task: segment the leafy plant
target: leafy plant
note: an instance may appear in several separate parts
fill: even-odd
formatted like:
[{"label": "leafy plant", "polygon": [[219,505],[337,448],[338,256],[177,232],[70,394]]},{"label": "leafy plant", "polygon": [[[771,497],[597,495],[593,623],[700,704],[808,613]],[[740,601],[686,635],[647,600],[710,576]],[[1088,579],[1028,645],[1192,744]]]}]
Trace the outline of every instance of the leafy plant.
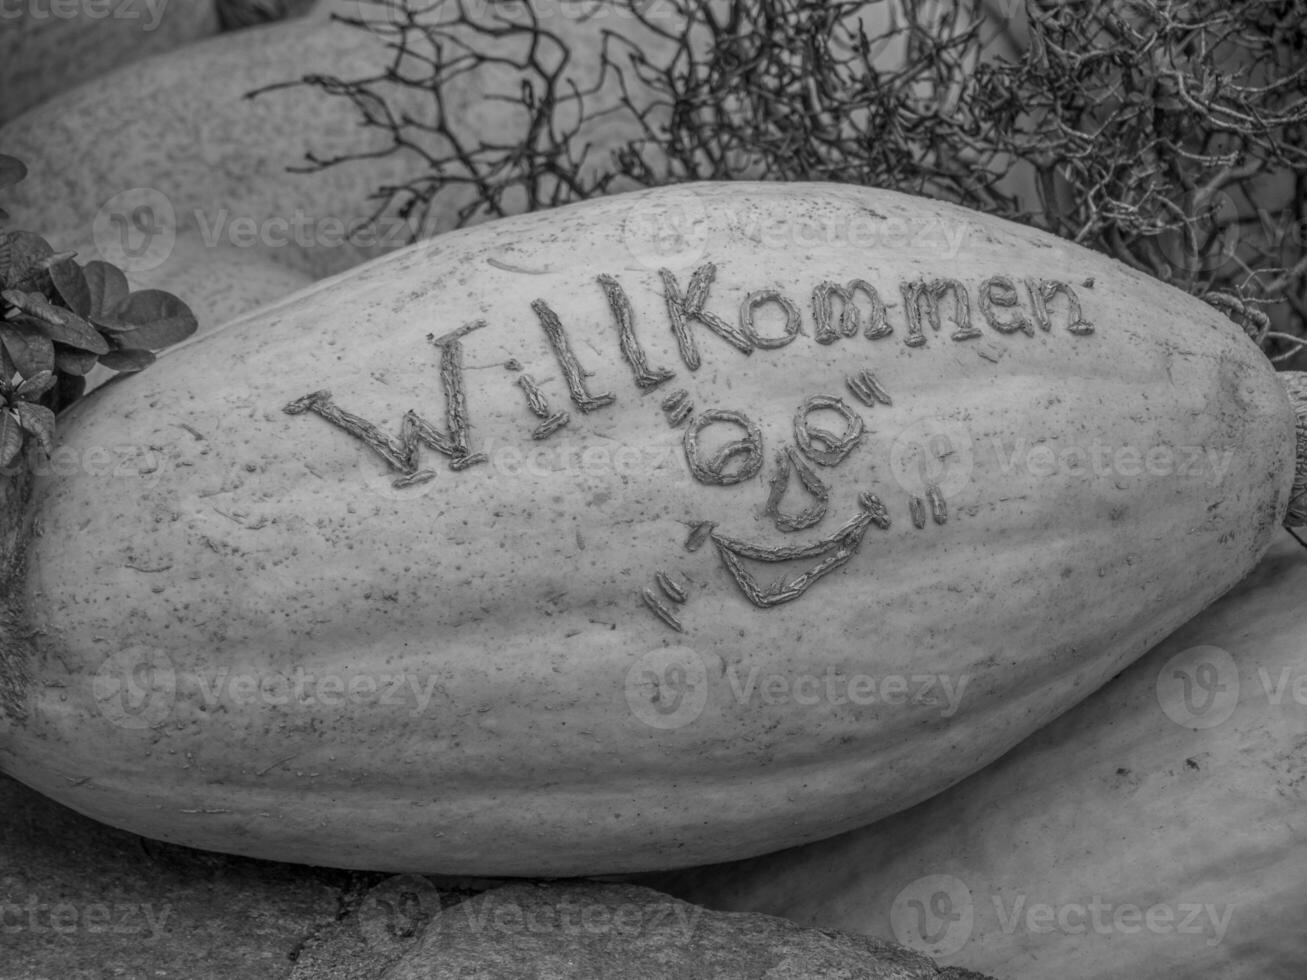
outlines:
[{"label": "leafy plant", "polygon": [[[390,147],[331,158],[307,157],[307,170],[400,150],[422,154],[428,171],[405,184],[378,188],[376,216],[393,210],[421,231],[434,211],[454,212],[460,224],[519,210],[551,206],[631,187],[710,179],[830,180],[888,187],[948,200],[1038,226],[1102,251],[1179,288],[1217,300],[1280,362],[1302,355],[1307,314],[1307,6],[1305,0],[1118,0],[1097,4],[1042,0],[967,0],[958,4],[893,0],[591,0],[568,5],[573,15],[606,16],[599,78],[587,89],[577,88],[566,68],[577,54],[531,3],[495,0],[360,0],[360,15],[335,19],[386,38],[393,58],[367,78],[312,75],[297,82],[355,102],[364,128],[390,137]],[[484,66],[519,73],[516,140],[485,140],[445,107],[455,80]],[[595,159],[584,139],[601,117],[635,134],[603,159]],[[419,89],[432,109],[424,116],[394,102],[395,87]],[[1016,41],[1010,56],[995,48],[995,38]]]},{"label": "leafy plant", "polygon": [[[56,253],[47,240],[29,230],[0,231],[0,467],[8,466],[21,454],[29,439],[34,439],[47,454],[52,448],[56,413],[84,394],[87,374],[97,365],[119,373],[137,372],[154,361],[154,351],[192,335],[198,325],[192,312],[180,299],[165,290],[131,290],[125,274],[113,264],[97,260],[80,265],[72,252]],[[14,158],[0,154],[0,190],[25,178],[26,166]],[[9,217],[0,209],[0,222]]]}]

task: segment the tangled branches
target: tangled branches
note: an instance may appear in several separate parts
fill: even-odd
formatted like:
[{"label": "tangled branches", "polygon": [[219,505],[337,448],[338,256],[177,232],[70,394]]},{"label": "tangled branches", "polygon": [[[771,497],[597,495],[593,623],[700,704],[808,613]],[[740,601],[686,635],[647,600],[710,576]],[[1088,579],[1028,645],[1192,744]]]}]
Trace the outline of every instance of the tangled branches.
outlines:
[{"label": "tangled branches", "polygon": [[1307,308],[1307,38],[1303,32],[1307,9],[1301,2],[1152,1],[1104,4],[1089,14],[1077,5],[1031,4],[1030,44],[1020,62],[985,64],[977,76],[976,99],[996,109],[994,128],[988,135],[1034,176],[1036,224],[1103,251],[1170,284],[1213,299],[1265,344],[1278,360],[1299,354]]},{"label": "tangled branches", "polygon": [[[423,170],[404,185],[379,188],[377,214],[391,209],[409,220],[414,235],[636,187],[705,179],[827,180],[881,186],[941,198],[1052,230],[1198,295],[1220,296],[1278,361],[1299,356],[1307,317],[1307,79],[1306,0],[1117,0],[1102,4],[1031,0],[945,2],[896,0],[359,0],[361,14],[344,22],[385,38],[392,60],[372,77],[346,80],[315,75],[300,81],[354,101],[364,125],[388,136],[385,152],[417,153]],[[340,162],[309,156],[308,170]]]},{"label": "tangled branches", "polygon": [[[995,213],[1016,214],[1016,198],[1001,191],[1003,156],[980,138],[987,124],[959,98],[982,48],[983,4],[888,5],[882,16],[863,0],[538,0],[431,0],[420,8],[400,0],[359,0],[362,16],[338,20],[386,38],[392,60],[371,77],[347,80],[318,75],[300,81],[354,101],[364,125],[387,133],[390,149],[420,153],[427,172],[401,187],[380,188],[381,209],[396,203],[422,232],[636,187],[705,179],[830,180],[887,186],[964,202]],[[346,158],[322,159],[309,155],[307,170],[330,166]],[[897,62],[893,72],[876,67],[886,57]]]}]

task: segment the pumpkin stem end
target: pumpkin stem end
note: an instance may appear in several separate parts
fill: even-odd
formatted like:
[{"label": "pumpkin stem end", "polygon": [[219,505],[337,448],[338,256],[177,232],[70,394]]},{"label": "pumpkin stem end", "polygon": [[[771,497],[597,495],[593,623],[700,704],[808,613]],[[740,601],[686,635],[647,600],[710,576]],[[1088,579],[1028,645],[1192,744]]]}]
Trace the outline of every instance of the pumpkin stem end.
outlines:
[{"label": "pumpkin stem end", "polygon": [[21,598],[21,580],[32,523],[30,503],[33,484],[33,470],[28,464],[27,452],[36,451],[30,447],[8,467],[0,468],[0,719],[18,720],[25,715],[25,692],[28,673],[28,647]]},{"label": "pumpkin stem end", "polygon": [[1294,478],[1287,511],[1284,520],[1284,525],[1289,528],[1307,526],[1307,372],[1283,371],[1277,375],[1290,401],[1296,420],[1296,453]]}]

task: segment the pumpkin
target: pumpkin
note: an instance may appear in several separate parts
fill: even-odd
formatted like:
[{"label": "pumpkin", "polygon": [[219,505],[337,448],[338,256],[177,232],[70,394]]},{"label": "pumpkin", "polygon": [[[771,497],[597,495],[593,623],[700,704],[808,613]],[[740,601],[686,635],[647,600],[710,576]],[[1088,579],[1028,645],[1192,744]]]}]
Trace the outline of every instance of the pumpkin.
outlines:
[{"label": "pumpkin", "polygon": [[[371,34],[316,17],[226,33],[127,65],[63,94],[0,129],[0,145],[27,164],[30,176],[5,196],[13,226],[39,229],[58,250],[82,244],[90,228],[99,250],[82,258],[104,258],[131,272],[143,264],[133,254],[147,237],[193,236],[207,244],[230,244],[315,278],[353,265],[368,253],[354,249],[337,225],[368,216],[372,206],[366,199],[378,184],[402,179],[416,164],[400,154],[361,168],[346,165],[313,175],[292,172],[310,149],[327,155],[378,145],[357,124],[357,112],[349,102],[306,87],[274,91],[253,100],[244,97],[251,90],[313,72],[365,73],[385,61],[382,41]],[[157,269],[166,254],[150,254],[148,264]],[[334,238],[323,233],[329,220]]]},{"label": "pumpkin", "polygon": [[0,36],[0,124],[80,83],[89,82],[119,66],[151,54],[167,51],[217,32],[219,25],[214,4],[209,0],[145,3],[112,2],[75,4],[32,0],[8,5],[3,15],[5,24]]},{"label": "pumpkin", "polygon": [[1127,267],[1046,234],[941,203],[843,184],[695,184],[606,198],[450,232],[312,286],[165,353],[149,371],[99,390],[65,412],[57,460],[36,477],[27,520],[37,528],[11,586],[0,644],[0,769],[88,816],[158,839],[247,855],[331,866],[480,875],[580,875],[668,868],[750,856],[838,834],[916,804],[979,769],[1083,698],[1234,584],[1263,554],[1295,491],[1295,405],[1257,346],[1218,312]]},{"label": "pumpkin", "polygon": [[[131,271],[125,274],[132,290],[161,289],[186,298],[186,303],[203,329],[209,329],[312,284],[313,280],[304,273],[271,261],[249,249],[225,243],[206,243],[195,234],[183,232],[167,237],[166,252],[156,251],[159,261],[125,261]],[[97,365],[86,377],[88,388],[95,388],[115,374]],[[80,258],[88,259],[101,253],[93,241],[74,248]]]},{"label": "pumpkin", "polygon": [[[313,75],[341,78],[373,77],[391,61],[387,35],[345,26],[329,15],[380,17],[385,12],[345,0],[319,4],[309,17],[226,33],[127,65],[52,99],[40,109],[0,127],[0,147],[27,163],[29,175],[3,202],[16,227],[39,229],[58,250],[82,244],[86,229],[96,227],[98,251],[82,258],[104,258],[131,272],[134,262],[119,244],[120,237],[141,238],[132,223],[144,220],[161,235],[195,236],[207,244],[226,243],[318,279],[404,245],[413,236],[454,227],[457,209],[476,199],[480,191],[450,189],[425,228],[414,227],[391,210],[369,227],[378,187],[403,184],[430,171],[426,161],[414,150],[349,161],[315,172],[303,172],[309,152],[323,158],[379,151],[389,144],[384,132],[362,126],[360,111],[351,100],[308,86],[281,87],[247,99],[251,91]],[[521,57],[531,39],[524,35],[494,38],[467,31],[466,44],[493,57],[441,86],[451,130],[464,140],[521,140],[528,114],[519,104],[523,73],[506,62]],[[592,88],[599,74],[599,37],[612,20],[592,17],[580,5],[550,12],[546,24],[571,51],[566,71],[580,89]],[[589,145],[597,158],[640,131],[634,118],[619,127],[600,116],[575,136],[575,147]],[[430,117],[429,95],[411,86],[377,84],[392,111]],[[658,51],[658,40],[630,26],[625,32],[649,54]],[[609,77],[605,94],[586,102],[596,112],[618,94],[616,79]],[[546,43],[542,59],[560,61],[562,49]],[[437,152],[445,143],[435,139],[426,149]]]},{"label": "pumpkin", "polygon": [[707,867],[662,878],[661,887],[712,908],[764,912],[815,926],[890,936],[955,963],[1001,976],[1162,980],[1178,976],[1218,976],[1235,980],[1297,977],[1307,959],[1307,832],[1301,822],[1307,759],[1307,625],[1300,600],[1307,583],[1307,554],[1285,534],[1250,577],[1087,700],[1024,742],[995,764],[915,808],[835,839],[738,864]]},{"label": "pumpkin", "polygon": [[[323,85],[275,88],[250,99],[246,93],[312,76],[333,80],[378,77],[391,61],[396,35],[383,25],[396,11],[357,0],[322,0],[306,19],[231,32],[134,63],[66,93],[45,107],[0,129],[0,147],[27,162],[31,176],[3,202],[17,226],[41,231],[58,249],[81,247],[83,259],[102,258],[131,272],[148,263],[165,282],[174,261],[156,245],[145,263],[131,252],[146,238],[194,237],[210,245],[235,244],[252,255],[316,278],[343,271],[418,238],[486,215],[484,196],[498,186],[497,205],[509,213],[529,208],[520,175],[534,167],[542,171],[533,190],[548,204],[554,150],[563,158],[585,159],[576,180],[588,186],[616,151],[658,129],[670,116],[665,95],[640,79],[673,63],[685,13],[674,5],[660,11],[627,2],[566,4],[535,10],[515,4],[474,7],[438,0],[422,9],[423,22],[437,26],[449,64],[438,72],[442,115],[435,116],[430,93],[417,83],[371,85],[386,103],[368,99],[362,112],[349,97],[327,95]],[[386,153],[389,132],[379,122],[386,112],[444,124],[465,153],[478,146],[523,147],[523,158],[510,161],[483,186],[468,186],[468,169],[455,161],[436,165],[414,149]],[[380,187],[401,187],[436,173],[447,179],[425,219],[403,218],[393,206],[368,227]],[[523,105],[525,89],[541,100],[544,74],[558,72],[557,146],[536,130],[532,112]],[[850,16],[876,37],[904,16],[897,2],[869,5]],[[963,32],[969,17],[933,1],[916,7],[917,17],[942,22],[941,31]],[[871,47],[877,64],[900,62],[909,55],[900,37]],[[438,158],[450,154],[451,140],[431,134],[420,148]],[[331,19],[368,17],[381,25],[375,34]],[[351,158],[322,170],[304,173],[309,153],[318,159]],[[433,70],[416,58],[398,66],[413,79]],[[481,27],[456,25],[457,7]],[[584,92],[582,121],[571,93]],[[94,248],[87,248],[85,229],[94,227]],[[713,5],[724,20],[729,3]],[[737,165],[729,176],[747,176]]]},{"label": "pumpkin", "polygon": [[[165,289],[186,297],[186,302],[205,326],[216,326],[313,283],[306,274],[267,260],[250,250],[224,243],[209,244],[193,235],[179,235],[170,243],[168,259],[156,267],[135,266],[127,275],[132,289]],[[79,256],[92,254],[97,250],[90,247],[78,250]]]}]

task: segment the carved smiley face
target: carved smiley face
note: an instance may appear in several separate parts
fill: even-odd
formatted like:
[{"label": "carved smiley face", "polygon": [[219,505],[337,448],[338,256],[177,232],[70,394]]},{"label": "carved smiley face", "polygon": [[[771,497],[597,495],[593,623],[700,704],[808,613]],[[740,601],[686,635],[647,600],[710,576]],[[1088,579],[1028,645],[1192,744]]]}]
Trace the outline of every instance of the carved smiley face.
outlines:
[{"label": "carved smiley face", "polygon": [[[852,558],[872,525],[887,531],[890,521],[885,503],[868,488],[870,468],[864,462],[856,466],[849,510],[842,513],[832,493],[842,467],[869,439],[862,412],[894,406],[892,395],[872,370],[865,368],[845,376],[843,391],[807,395],[796,409],[789,437],[765,447],[762,427],[743,411],[717,407],[694,414],[684,389],[669,395],[662,406],[672,425],[686,424],[683,453],[692,477],[706,486],[734,486],[758,479],[765,471],[768,490],[761,515],[780,535],[730,534],[707,522],[691,536],[690,546],[698,547],[697,536],[711,540],[726,570],[750,602],[763,608],[791,601]],[[972,469],[970,437],[958,424],[929,418],[916,420],[897,432],[889,448],[889,476],[907,496],[910,521],[917,528],[948,522],[948,495],[964,487]],[[738,329],[704,310],[713,266],[697,269],[683,295],[671,273],[662,272],[673,326],[686,364],[696,370],[700,360],[686,324],[694,319],[745,352],[788,346],[802,330],[798,307],[782,293],[767,288],[748,294],[741,303]],[[1060,296],[1067,302],[1067,331],[1075,336],[1093,332],[1069,284],[1043,280],[1026,283],[1031,315],[1023,310],[1015,281],[998,275],[980,284],[977,303],[988,325],[1000,336],[1050,330],[1049,302]],[[813,337],[822,346],[853,337],[880,341],[893,333],[880,292],[863,279],[820,283],[812,291]],[[908,349],[925,346],[927,333],[949,328],[951,341],[972,341],[984,335],[973,321],[969,289],[956,279],[906,281],[900,284],[906,328],[902,335]],[[799,570],[773,577],[758,567],[799,562]],[[673,619],[657,595],[646,591],[646,603],[665,620]],[[811,530],[826,532],[799,545],[784,542],[786,535]],[[771,315],[766,331],[758,325],[764,310]]]},{"label": "carved smiley face", "polygon": [[[638,389],[667,392],[657,402],[668,426],[679,430],[687,475],[701,487],[738,488],[738,507],[754,509],[755,523],[748,529],[729,529],[703,518],[685,545],[693,551],[710,540],[723,568],[748,601],[761,608],[791,602],[852,559],[872,526],[888,531],[891,512],[877,492],[905,494],[908,519],[917,529],[949,521],[949,497],[964,487],[972,469],[966,429],[927,417],[873,433],[867,419],[890,419],[901,411],[883,378],[900,379],[894,370],[871,369],[927,345],[927,337],[946,335],[949,342],[973,342],[984,336],[971,312],[978,308],[989,329],[999,337],[1051,332],[1050,302],[1065,307],[1065,332],[1078,337],[1093,332],[1069,283],[1039,279],[1025,280],[1024,295],[1010,276],[992,276],[974,287],[955,279],[911,279],[897,284],[903,302],[888,308],[880,290],[862,278],[818,281],[810,288],[810,329],[796,301],[778,288],[763,288],[743,295],[735,323],[713,312],[709,297],[718,270],[705,261],[683,283],[665,267],[657,275],[676,354],[692,379],[703,365],[698,338],[711,334],[721,350],[743,354],[787,348],[802,335],[810,336],[833,375],[815,392],[794,391],[797,401],[788,419],[763,418],[729,405],[696,406],[687,389],[673,387],[676,370],[650,364],[637,329],[631,301],[618,278],[602,273],[595,280],[616,328],[618,349]],[[403,417],[398,437],[334,404],[328,391],[314,392],[285,407],[290,414],[316,413],[367,443],[397,475],[390,486],[400,494],[426,485],[435,473],[421,463],[423,446],[446,457],[451,470],[463,471],[488,461],[474,436],[465,390],[463,344],[475,332],[479,338],[488,322],[477,320],[429,341],[438,348],[446,414],[443,427],[411,411]],[[605,417],[620,398],[607,384],[591,386],[594,373],[582,364],[568,324],[544,296],[529,304],[560,377],[553,377],[554,401],[513,358],[516,411],[531,418],[530,440],[547,440],[572,423],[555,398],[560,384],[581,416]],[[646,605],[670,627],[681,628],[672,608],[685,598],[663,575],[642,593]],[[784,357],[760,358],[776,392],[792,384]],[[709,391],[730,378],[706,370],[700,388]]]},{"label": "carved smiley face", "polygon": [[[831,472],[842,465],[867,437],[865,420],[840,395],[818,394],[805,397],[793,418],[792,439],[774,450],[761,515],[783,536],[820,527],[827,522],[832,496]],[[794,544],[759,541],[730,535],[704,524],[692,531],[692,544],[695,534],[710,539],[725,569],[751,603],[764,608],[795,600],[820,579],[844,565],[854,555],[869,527],[889,528],[889,515],[879,497],[864,490],[857,494],[855,512],[819,538]],[[767,463],[762,431],[744,412],[727,409],[709,409],[691,418],[684,434],[685,455],[692,475],[703,484],[724,486],[740,484],[758,477]],[[891,399],[871,372],[863,370],[852,389],[869,404],[891,404]],[[757,568],[778,563],[800,563],[800,571],[761,581]],[[942,497],[934,487],[931,506],[938,522],[946,519]],[[685,394],[678,391],[664,408],[672,415],[682,410]],[[836,425],[823,424],[827,415],[835,420]]]}]

